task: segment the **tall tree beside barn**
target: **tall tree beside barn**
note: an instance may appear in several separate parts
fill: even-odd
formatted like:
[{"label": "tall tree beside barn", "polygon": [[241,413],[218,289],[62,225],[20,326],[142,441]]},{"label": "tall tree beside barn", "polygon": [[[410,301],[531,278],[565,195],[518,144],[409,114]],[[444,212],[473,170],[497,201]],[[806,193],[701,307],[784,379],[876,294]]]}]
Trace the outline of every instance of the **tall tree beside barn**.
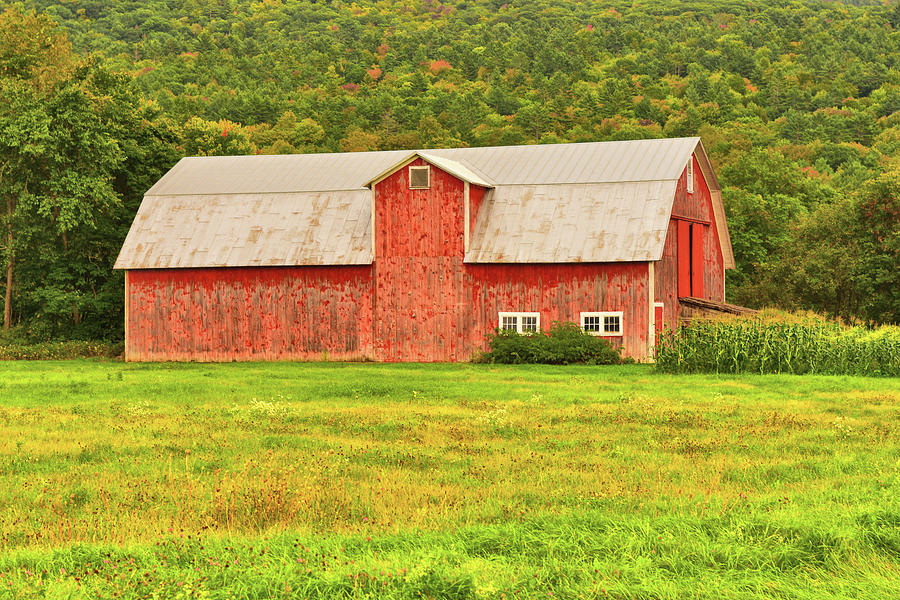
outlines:
[{"label": "tall tree beside barn", "polygon": [[[0,194],[2,201],[4,281],[4,328],[11,328],[18,304],[30,304],[29,312],[53,315],[57,330],[81,323],[87,305],[95,303],[106,280],[110,280],[110,253],[124,233],[116,234],[114,225],[118,219],[127,223],[129,214],[116,214],[122,208],[122,193],[140,194],[158,174],[158,168],[146,173],[145,162],[168,163],[170,157],[157,151],[155,124],[150,120],[152,109],[131,91],[129,77],[109,72],[92,58],[79,59],[73,55],[65,34],[46,16],[9,9],[0,16]],[[104,228],[99,238],[91,233]]]},{"label": "tall tree beside barn", "polygon": [[48,17],[33,13],[22,13],[16,9],[7,9],[0,17],[0,121],[0,194],[4,198],[2,203],[4,234],[3,258],[5,265],[4,327],[9,329],[12,319],[12,301],[17,237],[21,200],[34,190],[32,178],[28,176],[45,153],[51,133],[45,102],[58,82],[65,79],[72,66],[71,48],[66,37]]}]

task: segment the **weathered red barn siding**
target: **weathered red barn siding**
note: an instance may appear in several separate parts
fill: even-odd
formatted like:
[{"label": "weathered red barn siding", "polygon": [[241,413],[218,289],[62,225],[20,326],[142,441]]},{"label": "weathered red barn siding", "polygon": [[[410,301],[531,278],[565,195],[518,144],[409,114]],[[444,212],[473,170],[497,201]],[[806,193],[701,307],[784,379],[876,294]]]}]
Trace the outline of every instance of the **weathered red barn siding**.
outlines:
[{"label": "weathered red barn siding", "polygon": [[712,219],[712,210],[710,190],[703,176],[696,158],[693,156],[694,191],[690,195],[687,191],[687,169],[683,171],[677,183],[672,213],[672,218],[681,218],[691,221],[709,223]]},{"label": "weathered red barn siding", "polygon": [[[724,260],[719,243],[718,232],[713,214],[711,194],[697,160],[693,157],[694,193],[687,194],[687,175],[685,170],[678,181],[672,215],[661,261],[654,263],[655,301],[664,303],[664,320],[670,328],[676,324],[679,308],[677,300],[678,293],[693,287],[694,295],[699,287],[702,291],[697,297],[714,301],[724,301]],[[702,228],[702,233],[693,233],[703,239],[695,257],[685,257],[686,261],[702,261],[702,279],[691,286],[684,279],[684,262],[679,260],[679,227],[684,231],[688,222]]]},{"label": "weathered red barn siding", "polygon": [[677,291],[678,297],[682,297],[691,296],[692,288],[692,263],[693,257],[691,251],[691,222],[682,220],[674,220],[677,225],[676,248],[676,253],[678,265],[677,276]]},{"label": "weathered red barn siding", "polygon": [[127,339],[126,356],[128,360],[189,360],[212,361],[329,358],[354,358],[373,355],[371,266],[324,267],[259,267],[131,270],[128,274],[126,325]]},{"label": "weathered red barn siding", "polygon": [[470,234],[474,229],[478,213],[486,193],[486,189],[475,185],[470,185],[469,203],[470,207],[469,214],[469,230]]},{"label": "weathered red barn siding", "polygon": [[691,296],[696,297],[705,298],[705,291],[704,281],[707,275],[707,270],[706,257],[704,253],[704,242],[708,235],[708,225],[694,223],[691,226],[691,254],[690,258],[692,266],[691,275]]},{"label": "weathered red barn siding", "polygon": [[[374,185],[375,217],[375,291],[374,338],[376,342],[376,359],[386,361],[445,361],[467,359],[461,338],[468,325],[460,310],[465,294],[463,272],[464,242],[464,182],[431,165],[431,184],[429,189],[409,189],[408,167],[401,168]],[[427,165],[420,158],[409,166]]]},{"label": "weathered red barn siding", "polygon": [[695,203],[703,207],[703,213],[706,217],[707,227],[704,227],[702,252],[703,270],[702,299],[724,302],[725,298],[724,283],[724,261],[722,249],[720,245],[717,226],[713,214],[711,193],[708,185],[700,169],[697,159],[693,156],[694,184],[694,190]]},{"label": "weathered red barn siding", "polygon": [[[556,321],[579,322],[581,312],[622,311],[624,335],[609,340],[623,346],[627,356],[646,357],[650,333],[650,271],[648,263],[507,264],[465,264],[465,182],[432,165],[430,189],[410,190],[406,165],[374,185],[374,263],[369,266],[290,267],[135,270],[128,273],[126,326],[128,330],[127,357],[131,360],[219,360],[292,359],[369,357],[384,361],[456,361],[469,359],[474,351],[485,348],[485,337],[497,327],[499,312],[540,312],[542,330]],[[665,322],[673,325],[678,313],[678,224],[685,221],[704,228],[691,234],[702,238],[694,260],[703,260],[702,297],[721,301],[724,287],[722,263],[708,187],[695,161],[695,193],[686,194],[685,173],[680,179],[662,259],[654,264],[654,302],[663,302]],[[482,187],[469,185],[469,225],[471,231],[486,193]],[[412,165],[428,164],[418,158]]]},{"label": "weathered red barn siding", "polygon": [[644,262],[621,263],[466,265],[472,280],[470,304],[474,307],[471,343],[473,348],[483,348],[486,335],[498,327],[498,312],[540,312],[541,329],[548,329],[554,321],[568,321],[580,323],[580,312],[623,311],[623,336],[608,338],[611,343],[624,346],[625,354],[637,357],[646,357],[649,331],[649,293],[648,264]]},{"label": "weathered red barn siding", "polygon": [[[431,181],[429,189],[409,189],[408,166],[399,169],[375,185],[375,259],[382,257],[416,257],[463,256],[463,203],[464,183],[459,179],[431,165]],[[416,159],[409,166],[427,166],[423,159]]]},{"label": "weathered red barn siding", "polygon": [[677,322],[678,306],[678,266],[677,249],[678,221],[671,219],[669,223],[666,239],[661,259],[653,264],[654,272],[655,302],[663,304],[663,319],[665,327],[674,328]]},{"label": "weathered red barn siding", "polygon": [[[645,356],[648,338],[648,290],[647,263],[603,264],[498,264],[482,265],[464,264],[464,182],[432,165],[430,190],[409,190],[407,166],[400,169],[375,185],[375,321],[376,359],[386,361],[456,361],[469,359],[474,351],[484,348],[485,337],[498,326],[498,312],[541,312],[541,328],[548,328],[554,320],[579,322],[580,312],[623,310],[624,336],[609,341],[624,345],[629,355]],[[481,187],[470,185],[470,221],[473,225],[485,191]],[[425,165],[424,161],[416,160],[411,166]]]},{"label": "weathered red barn siding", "polygon": [[387,361],[457,361],[469,359],[474,351],[484,349],[487,335],[498,327],[499,312],[540,312],[542,330],[549,328],[553,321],[579,322],[581,312],[623,311],[623,336],[609,338],[610,342],[624,347],[626,354],[637,357],[645,356],[648,340],[649,297],[647,263],[597,264],[515,264],[470,265],[455,257],[434,258],[381,258],[376,269],[378,282],[376,308],[376,359]]}]

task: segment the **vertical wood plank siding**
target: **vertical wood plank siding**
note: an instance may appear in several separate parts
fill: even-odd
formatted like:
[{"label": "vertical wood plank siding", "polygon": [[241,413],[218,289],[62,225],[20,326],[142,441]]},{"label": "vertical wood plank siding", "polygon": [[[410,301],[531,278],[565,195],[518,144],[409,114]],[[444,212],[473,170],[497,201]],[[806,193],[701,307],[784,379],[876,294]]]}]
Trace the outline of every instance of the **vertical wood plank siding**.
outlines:
[{"label": "vertical wood plank siding", "polygon": [[[463,202],[464,182],[432,165],[430,189],[409,189],[408,168],[402,168],[375,185],[375,277],[376,297],[374,321],[374,338],[377,344],[376,359],[386,361],[443,361],[467,358],[459,339],[466,327],[465,322],[460,322],[458,308],[463,302],[464,209]],[[410,166],[428,164],[418,158]]]},{"label": "vertical wood plank siding", "polygon": [[[625,336],[610,340],[624,346],[627,354],[638,357],[646,355],[649,308],[647,304],[648,289],[647,263],[599,264],[472,265],[463,263],[463,182],[432,166],[432,184],[429,190],[409,190],[408,169],[401,169],[375,185],[376,252],[375,259],[376,292],[374,334],[378,361],[455,361],[468,359],[475,350],[483,349],[486,336],[497,327],[499,311],[540,311],[542,327],[547,328],[555,320],[578,322],[582,311],[623,310]],[[484,188],[470,186],[470,221],[473,225],[484,196]],[[418,159],[413,165],[426,164]]]},{"label": "vertical wood plank siding", "polygon": [[187,360],[210,361],[333,358],[352,359],[373,354],[371,334],[372,304],[370,266],[343,266],[339,267],[261,267],[148,270],[129,271],[128,283],[126,359],[131,360]]},{"label": "vertical wood plank siding", "polygon": [[691,249],[690,222],[677,220],[677,248],[676,252],[678,264],[677,280],[679,297],[686,297],[691,295]]},{"label": "vertical wood plank siding", "polygon": [[691,195],[687,191],[687,169],[683,172],[677,184],[672,213],[672,217],[701,222],[708,223],[712,220],[712,212],[711,195],[696,158],[692,157],[693,165],[694,191]]},{"label": "vertical wood plank siding", "polygon": [[[685,283],[680,273],[681,261],[679,256],[680,230],[684,228],[691,222],[709,224],[697,226],[702,229],[702,260],[702,293],[697,297],[714,301],[724,301],[724,261],[719,242],[717,226],[713,218],[711,194],[696,158],[693,158],[694,194],[686,194],[686,169],[682,174],[677,185],[672,215],[661,260],[656,263],[655,274],[655,301],[664,303],[664,320],[667,327],[674,327],[680,314],[676,291],[684,291]],[[699,280],[694,287],[698,288]]]},{"label": "vertical wood plank siding", "polygon": [[540,312],[542,329],[548,328],[553,321],[580,322],[580,312],[611,311],[623,311],[623,336],[608,338],[612,343],[623,346],[626,354],[640,359],[647,355],[649,326],[648,284],[648,262],[625,263],[469,265],[468,270],[472,278],[472,294],[470,302],[474,309],[473,348],[480,348],[483,344],[484,336],[497,327],[498,312]]},{"label": "vertical wood plank siding", "polygon": [[677,322],[678,312],[678,258],[677,251],[678,221],[671,219],[669,225],[666,240],[661,259],[656,262],[654,270],[655,302],[660,302],[664,304],[663,312],[664,326],[673,329]]},{"label": "vertical wood plank siding", "polygon": [[[717,226],[713,214],[711,193],[708,184],[703,176],[696,158],[692,157],[694,163],[695,191],[693,204],[700,208],[701,221],[709,223],[709,227],[703,227],[703,247],[702,251],[703,269],[703,277],[702,294],[700,298],[714,301],[725,302],[724,261],[722,250],[720,246]],[[682,177],[686,180],[686,175]],[[678,200],[676,195],[676,205]]]},{"label": "vertical wood plank siding", "polygon": [[479,186],[473,185],[470,188],[470,209],[469,228],[470,234],[474,229],[478,213],[487,191],[486,189]]},{"label": "vertical wood plank siding", "polygon": [[[432,165],[430,189],[410,191],[406,166],[374,185],[374,262],[372,266],[226,268],[129,271],[127,280],[126,355],[129,360],[191,360],[218,361],[270,359],[372,358],[383,361],[464,361],[485,345],[485,337],[497,327],[498,312],[540,311],[542,328],[547,329],[554,320],[579,322],[580,312],[623,311],[624,336],[610,340],[623,346],[627,356],[646,358],[650,332],[650,301],[663,302],[666,325],[673,326],[678,315],[678,222],[710,223],[702,238],[704,298],[723,300],[723,263],[712,213],[709,189],[695,163],[695,193],[685,194],[686,174],[682,174],[661,260],[656,263],[651,284],[648,263],[497,264],[464,264],[464,227],[463,182]],[[487,191],[482,187],[470,185],[470,226],[474,223]],[[413,166],[426,164],[418,158]]]},{"label": "vertical wood plank siding", "polygon": [[638,358],[646,356],[648,337],[648,280],[647,263],[597,264],[467,265],[458,257],[395,257],[377,259],[376,276],[378,281],[375,320],[376,359],[383,361],[457,361],[469,359],[474,351],[484,349],[486,336],[497,327],[499,312],[540,312],[542,329],[549,328],[554,320],[579,322],[580,312],[623,311],[624,336],[609,338],[614,344],[624,346],[625,353]]},{"label": "vertical wood plank siding", "polygon": [[704,239],[708,236],[706,230],[709,226],[695,223],[691,224],[691,296],[702,298],[704,293]]}]

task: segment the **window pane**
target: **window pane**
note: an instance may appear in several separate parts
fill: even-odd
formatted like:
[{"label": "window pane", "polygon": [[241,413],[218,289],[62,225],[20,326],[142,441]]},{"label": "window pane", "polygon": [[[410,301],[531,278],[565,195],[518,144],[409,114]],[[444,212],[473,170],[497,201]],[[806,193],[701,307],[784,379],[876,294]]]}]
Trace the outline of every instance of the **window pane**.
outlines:
[{"label": "window pane", "polygon": [[522,330],[525,331],[530,331],[537,332],[537,317],[531,316],[522,316],[523,321]]},{"label": "window pane", "polygon": [[423,167],[410,167],[409,171],[410,181],[410,188],[429,188],[429,169],[428,165]]},{"label": "window pane", "polygon": [[604,316],[604,327],[603,331],[606,333],[618,333],[621,331],[620,326],[620,318],[617,314],[616,316]]},{"label": "window pane", "polygon": [[508,330],[517,331],[517,316],[503,316],[502,321],[501,330]]},{"label": "window pane", "polygon": [[600,316],[585,316],[583,326],[584,330],[590,332],[600,332]]}]

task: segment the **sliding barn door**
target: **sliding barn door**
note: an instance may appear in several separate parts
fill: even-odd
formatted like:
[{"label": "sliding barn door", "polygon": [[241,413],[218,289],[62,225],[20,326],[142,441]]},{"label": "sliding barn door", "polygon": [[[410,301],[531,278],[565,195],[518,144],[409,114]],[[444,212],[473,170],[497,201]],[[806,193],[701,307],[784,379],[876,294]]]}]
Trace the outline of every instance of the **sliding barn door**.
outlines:
[{"label": "sliding barn door", "polygon": [[677,239],[678,285],[678,297],[693,297],[702,298],[704,294],[703,259],[704,240],[709,226],[704,224],[678,220]]}]

